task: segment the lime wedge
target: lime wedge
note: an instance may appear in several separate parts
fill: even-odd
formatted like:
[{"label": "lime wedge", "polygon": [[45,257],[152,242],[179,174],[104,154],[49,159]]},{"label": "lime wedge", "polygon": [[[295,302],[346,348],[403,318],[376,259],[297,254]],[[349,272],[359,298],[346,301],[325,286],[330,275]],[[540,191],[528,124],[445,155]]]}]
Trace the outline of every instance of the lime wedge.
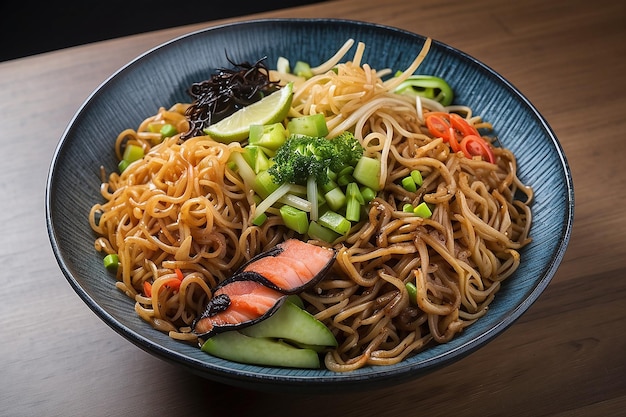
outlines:
[{"label": "lime wedge", "polygon": [[290,108],[293,94],[293,83],[288,83],[279,90],[262,98],[261,100],[240,109],[231,115],[205,128],[204,133],[211,136],[214,140],[225,143],[244,140],[249,136],[250,125],[264,125],[283,121],[287,115]]}]

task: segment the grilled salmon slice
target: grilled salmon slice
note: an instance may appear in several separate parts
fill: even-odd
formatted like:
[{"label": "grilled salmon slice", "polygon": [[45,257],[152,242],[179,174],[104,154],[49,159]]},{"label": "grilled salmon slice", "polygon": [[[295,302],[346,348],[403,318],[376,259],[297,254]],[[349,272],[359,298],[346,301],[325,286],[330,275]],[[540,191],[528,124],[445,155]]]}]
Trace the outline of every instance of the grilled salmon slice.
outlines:
[{"label": "grilled salmon slice", "polygon": [[194,332],[201,336],[208,337],[213,334],[250,325],[272,314],[282,303],[286,295],[274,289],[268,287],[257,281],[231,279],[216,290],[213,297],[209,302],[204,312],[194,324]]},{"label": "grilled salmon slice", "polygon": [[217,286],[203,313],[193,324],[193,331],[201,337],[209,337],[217,333],[251,325],[272,315],[282,304],[287,295],[299,293],[319,282],[332,265],[336,254],[335,250],[321,247],[294,239],[290,239],[278,245],[271,250],[258,255],[245,264],[232,276]]},{"label": "grilled salmon slice", "polygon": [[325,274],[332,265],[336,254],[335,250],[314,245],[295,239],[290,239],[278,245],[273,249],[254,258],[240,269],[241,273],[252,273],[261,275],[255,279],[263,281],[263,278],[271,282],[268,285],[290,295],[296,293],[317,283]]}]

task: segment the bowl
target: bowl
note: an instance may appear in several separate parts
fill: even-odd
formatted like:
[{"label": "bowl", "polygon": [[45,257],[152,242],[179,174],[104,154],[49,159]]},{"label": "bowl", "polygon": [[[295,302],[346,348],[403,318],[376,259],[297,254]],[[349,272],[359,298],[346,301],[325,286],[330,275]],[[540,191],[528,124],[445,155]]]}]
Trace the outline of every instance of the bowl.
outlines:
[{"label": "bowl", "polygon": [[146,352],[211,380],[245,388],[283,392],[330,392],[371,389],[408,381],[463,358],[495,338],[517,320],[543,292],[557,270],[569,241],[573,219],[574,202],[572,177],[563,151],[548,123],[525,96],[503,77],[478,60],[435,39],[418,72],[436,74],[446,79],[455,91],[455,102],[469,104],[496,127],[496,133],[518,158],[518,173],[522,181],[534,187],[532,243],[522,250],[522,264],[513,276],[506,280],[487,314],[448,343],[433,346],[395,365],[368,367],[345,373],[317,370],[292,369],[245,365],[213,357],[190,345],[177,341],[154,329],[135,314],[132,301],[114,287],[111,276],[102,267],[102,255],[94,250],[94,235],[87,221],[90,206],[102,200],[99,193],[101,164],[111,171],[118,165],[112,150],[112,141],[122,129],[136,126],[160,107],[189,100],[185,90],[191,83],[207,79],[217,68],[230,66],[224,51],[235,62],[254,61],[266,55],[268,64],[275,63],[281,55],[293,60],[305,57],[312,63],[324,61],[350,37],[366,44],[364,60],[374,68],[407,68],[425,41],[424,36],[395,28],[365,22],[331,19],[262,19],[222,25],[190,33],[174,39],[146,52],[118,70],[90,95],[69,123],[56,148],[50,167],[46,191],[46,217],[49,239],[60,269],[73,289],[92,311],[114,330]]}]

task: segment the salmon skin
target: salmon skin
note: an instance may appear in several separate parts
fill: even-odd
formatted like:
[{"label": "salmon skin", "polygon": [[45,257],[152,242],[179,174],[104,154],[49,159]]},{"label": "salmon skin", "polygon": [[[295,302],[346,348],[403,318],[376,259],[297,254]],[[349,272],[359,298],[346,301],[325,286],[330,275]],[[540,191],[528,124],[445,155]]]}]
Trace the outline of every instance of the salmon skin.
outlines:
[{"label": "salmon skin", "polygon": [[234,275],[217,285],[203,313],[194,322],[192,326],[194,332],[202,339],[208,338],[217,333],[249,326],[270,316],[281,306],[288,295],[301,292],[319,282],[332,266],[336,255],[336,250],[320,247],[293,238],[277,245],[276,247],[253,258],[241,267]]}]

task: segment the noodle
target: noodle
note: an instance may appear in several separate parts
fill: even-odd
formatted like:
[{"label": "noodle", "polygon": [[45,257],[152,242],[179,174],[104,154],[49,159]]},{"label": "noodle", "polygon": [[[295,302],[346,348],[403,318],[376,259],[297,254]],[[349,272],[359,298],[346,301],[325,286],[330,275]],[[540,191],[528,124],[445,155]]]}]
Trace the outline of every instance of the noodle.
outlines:
[{"label": "noodle", "polygon": [[[308,310],[330,328],[340,345],[326,353],[325,364],[330,371],[343,372],[369,365],[387,365],[396,363],[434,343],[445,343],[486,313],[503,280],[511,276],[521,263],[519,250],[530,242],[532,189],[518,179],[516,157],[506,148],[495,147],[495,164],[453,153],[447,143],[430,135],[424,125],[424,116],[430,111],[444,110],[438,103],[394,94],[393,89],[416,71],[429,50],[430,39],[404,73],[383,82],[382,76],[390,71],[376,71],[363,62],[364,45],[359,43],[352,61],[338,63],[353,44],[351,39],[328,61],[315,68],[312,78],[296,83],[289,118],[323,112],[332,138],[349,129],[364,147],[365,154],[381,159],[380,191],[370,203],[367,216],[333,244],[339,250],[332,270],[316,287],[301,294]],[[178,134],[160,141],[151,125],[174,124],[180,133],[190,129],[184,115],[188,105],[178,104],[169,109],[162,108],[138,127],[121,132],[114,145],[119,159],[128,143],[140,144],[146,152],[144,159],[131,164],[122,174],[111,173],[100,188],[104,203],[94,204],[88,219],[97,236],[94,247],[99,251],[118,254],[120,261],[116,287],[135,300],[135,312],[144,320],[177,340],[195,342],[191,326],[212,295],[212,288],[231,275],[244,262],[296,234],[285,227],[279,216],[271,216],[259,227],[252,223],[256,203],[251,193],[227,163],[231,154],[242,151],[240,143],[220,144],[203,135],[182,141]],[[426,219],[403,212],[402,206],[423,201],[435,206],[431,217]],[[408,192],[395,182],[418,169],[425,180],[415,193]],[[459,114],[477,128],[492,128],[465,105],[446,108]],[[417,304],[411,303],[406,283],[415,284]]]}]

